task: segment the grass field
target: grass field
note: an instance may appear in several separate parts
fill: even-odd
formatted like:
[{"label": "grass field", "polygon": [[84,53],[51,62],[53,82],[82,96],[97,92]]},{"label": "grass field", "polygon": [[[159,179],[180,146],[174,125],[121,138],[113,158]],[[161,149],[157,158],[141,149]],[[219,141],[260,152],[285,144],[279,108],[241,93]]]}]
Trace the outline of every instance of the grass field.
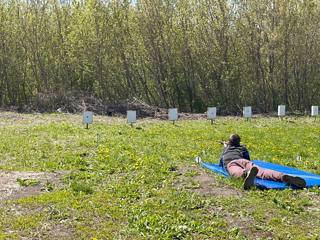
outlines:
[{"label": "grass field", "polygon": [[[124,119],[104,117],[95,117],[95,123],[87,131],[82,124],[80,115],[54,114],[56,115],[22,114],[4,112],[0,114],[0,179],[11,175],[12,189],[2,189],[3,196],[0,203],[0,239],[260,239],[320,239],[320,192],[318,188],[297,191],[291,190],[278,191],[242,190],[241,181],[222,178],[198,167],[194,162],[194,157],[200,155],[204,161],[217,162],[222,149],[218,141],[227,138],[233,132],[239,133],[249,150],[253,159],[260,159],[299,168],[320,174],[320,121],[305,117],[280,120],[275,118],[256,118],[248,122],[239,118],[220,118],[212,125],[206,120],[181,121],[174,125],[166,121],[143,120],[132,127],[126,125]],[[2,184],[7,184],[9,180],[2,180]],[[297,160],[297,156],[301,156],[301,160]]]}]

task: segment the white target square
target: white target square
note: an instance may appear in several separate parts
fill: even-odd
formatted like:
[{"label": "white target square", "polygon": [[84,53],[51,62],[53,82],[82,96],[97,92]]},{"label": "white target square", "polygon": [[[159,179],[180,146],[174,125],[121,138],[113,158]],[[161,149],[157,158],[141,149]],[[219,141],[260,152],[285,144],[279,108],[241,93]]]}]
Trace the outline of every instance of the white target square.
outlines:
[{"label": "white target square", "polygon": [[168,117],[170,121],[177,121],[178,119],[178,109],[176,108],[171,108],[170,110],[169,108]]},{"label": "white target square", "polygon": [[207,118],[213,120],[216,118],[217,108],[215,107],[208,107],[207,112]]},{"label": "white target square", "polygon": [[136,123],[136,111],[129,110],[128,112],[127,110],[127,122],[130,123]]},{"label": "white target square", "polygon": [[83,123],[86,124],[92,124],[93,122],[93,112],[87,111],[85,111],[83,115]]},{"label": "white target square", "polygon": [[278,108],[278,116],[285,116],[286,108],[286,106],[284,105],[279,105]]},{"label": "white target square", "polygon": [[317,106],[312,106],[311,109],[311,116],[318,116],[319,111],[319,107]]},{"label": "white target square", "polygon": [[243,117],[247,118],[251,118],[252,116],[252,107],[250,106],[245,106],[247,107],[243,107]]}]

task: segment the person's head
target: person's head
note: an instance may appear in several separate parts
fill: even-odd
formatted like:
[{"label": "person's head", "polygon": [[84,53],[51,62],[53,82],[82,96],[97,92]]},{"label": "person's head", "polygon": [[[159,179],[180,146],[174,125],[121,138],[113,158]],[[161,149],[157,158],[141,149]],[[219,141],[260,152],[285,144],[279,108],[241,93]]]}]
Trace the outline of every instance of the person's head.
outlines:
[{"label": "person's head", "polygon": [[231,146],[235,147],[239,147],[240,145],[241,138],[240,137],[238,134],[231,134],[228,141],[228,145]]}]

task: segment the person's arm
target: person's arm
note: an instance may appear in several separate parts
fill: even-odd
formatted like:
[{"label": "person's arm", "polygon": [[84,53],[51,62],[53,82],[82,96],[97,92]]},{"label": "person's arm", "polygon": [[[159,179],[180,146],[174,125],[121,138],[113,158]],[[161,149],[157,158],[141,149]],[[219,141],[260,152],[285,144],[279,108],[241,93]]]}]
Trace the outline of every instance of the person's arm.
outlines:
[{"label": "person's arm", "polygon": [[219,165],[221,166],[225,165],[223,163],[223,155],[227,149],[228,147],[228,146],[225,141],[224,143],[223,141],[224,147],[223,151],[220,156]]},{"label": "person's arm", "polygon": [[243,145],[242,154],[244,159],[251,160],[250,157],[250,155],[248,149],[244,146]]},{"label": "person's arm", "polygon": [[223,166],[223,155],[221,155],[219,162],[219,166]]}]

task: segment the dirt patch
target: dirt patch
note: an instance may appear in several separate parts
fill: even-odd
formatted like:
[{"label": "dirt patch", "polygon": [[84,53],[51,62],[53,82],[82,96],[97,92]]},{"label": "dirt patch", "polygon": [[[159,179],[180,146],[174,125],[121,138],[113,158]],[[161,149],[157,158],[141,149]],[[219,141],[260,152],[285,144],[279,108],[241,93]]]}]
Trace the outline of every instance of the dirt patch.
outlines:
[{"label": "dirt patch", "polygon": [[190,165],[186,166],[177,166],[177,178],[174,184],[176,188],[181,189],[187,189],[195,192],[199,194],[208,196],[213,195],[213,196],[236,197],[240,197],[243,195],[241,191],[226,185],[221,184],[216,178],[214,174],[202,168],[197,165]]},{"label": "dirt patch", "polygon": [[44,172],[18,172],[16,171],[12,172],[4,171],[0,171],[0,200],[8,200],[31,196],[40,194],[46,191],[49,191],[58,186],[61,186],[62,184],[60,180],[64,172],[56,172],[52,173]]},{"label": "dirt patch", "polygon": [[[58,223],[52,223],[54,222],[44,224],[40,227],[39,232],[41,233],[39,237],[39,239],[48,239],[46,240],[61,239],[68,240],[75,239],[74,232],[69,222],[60,221],[62,222]],[[30,239],[30,240],[35,238],[27,238]]]},{"label": "dirt patch", "polygon": [[[204,196],[210,197],[212,196],[216,197],[231,198],[240,198],[245,196],[245,192],[231,186],[227,185],[220,181],[215,174],[194,164],[195,165],[183,166],[178,166],[176,170],[177,170],[177,178],[175,182],[175,187],[178,189],[186,189]],[[213,208],[209,207],[207,210],[209,214],[214,216],[218,215],[225,219],[228,223],[228,231],[236,236],[241,233],[245,236],[253,236],[248,239],[256,239],[260,237],[265,238],[272,238],[272,233],[265,231],[262,232],[258,230],[255,230],[252,226],[253,218],[249,216],[242,216],[236,213],[230,212],[222,206],[216,206]]]},{"label": "dirt patch", "polygon": [[[255,219],[249,214],[248,216],[244,216],[238,213],[232,213],[225,209],[220,209],[220,214],[225,218],[228,223],[229,228],[229,232],[235,234],[237,237],[238,233],[242,233],[246,238],[247,239],[273,239],[273,233],[268,230],[264,229],[263,228],[263,232],[261,229],[257,228]],[[217,212],[217,209],[211,209],[211,213],[213,214]],[[238,212],[241,212],[240,208]]]}]

